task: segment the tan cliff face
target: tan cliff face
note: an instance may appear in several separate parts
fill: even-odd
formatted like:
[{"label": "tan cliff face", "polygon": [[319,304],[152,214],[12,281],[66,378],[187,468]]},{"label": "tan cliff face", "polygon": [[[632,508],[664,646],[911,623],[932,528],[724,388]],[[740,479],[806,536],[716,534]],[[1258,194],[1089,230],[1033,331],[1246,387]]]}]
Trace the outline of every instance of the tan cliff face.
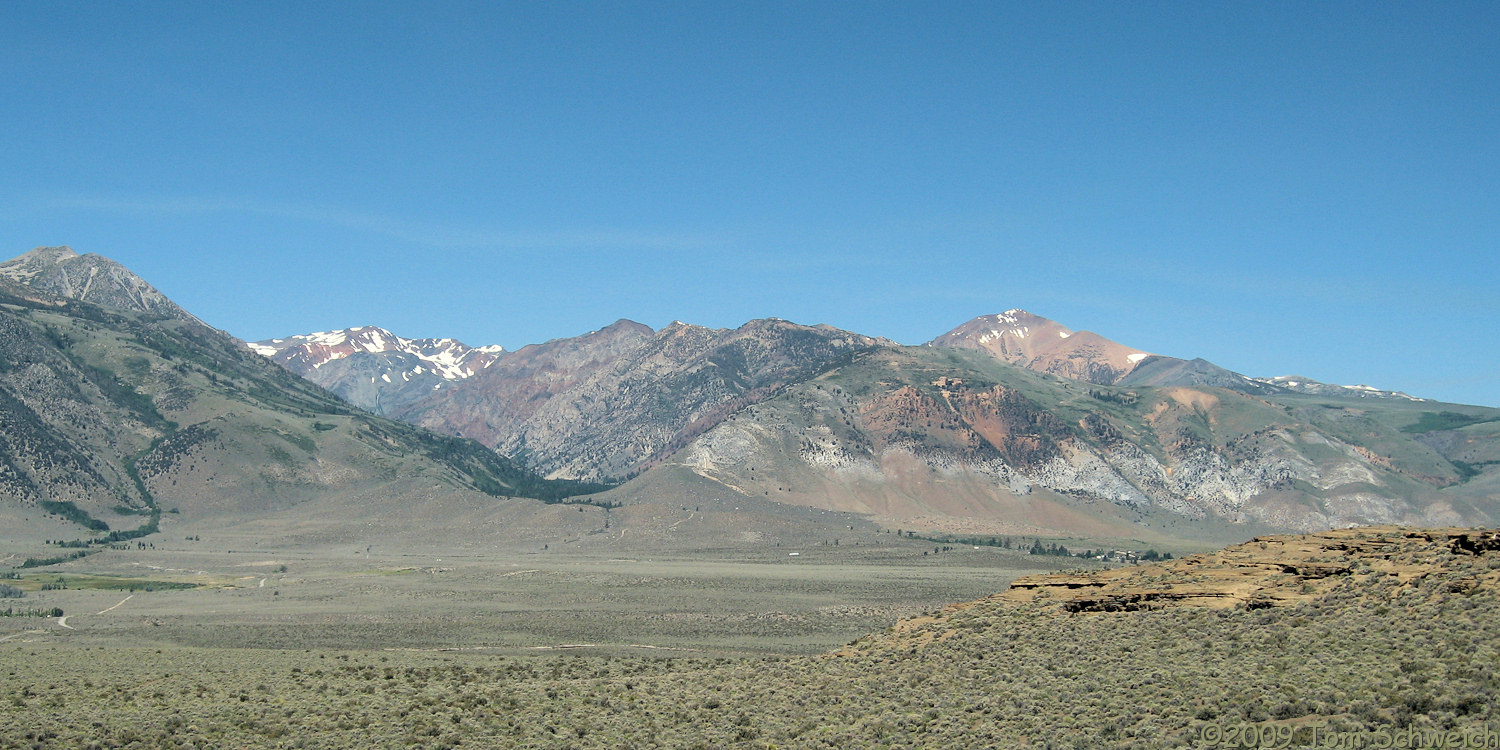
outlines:
[{"label": "tan cliff face", "polygon": [[[1383,526],[1324,531],[1303,536],[1268,536],[1218,551],[1141,567],[1129,567],[1084,574],[1031,575],[1015,580],[1007,591],[994,597],[999,602],[1052,604],[1068,612],[1109,612],[1147,610],[1182,606],[1259,608],[1288,605],[1319,598],[1353,577],[1375,578],[1403,587],[1414,587],[1430,577],[1445,578],[1444,586],[1457,593],[1500,586],[1500,570],[1486,563],[1500,553],[1500,531],[1465,529],[1417,529]],[[1485,565],[1472,565],[1482,557]]]},{"label": "tan cliff face", "polygon": [[[845,659],[873,653],[911,653],[953,645],[976,634],[990,633],[1010,649],[1015,632],[1008,617],[1059,628],[1108,628],[1123,624],[1161,623],[1172,616],[1192,617],[1195,610],[1216,610],[1215,622],[1238,616],[1255,617],[1255,629],[1263,629],[1267,618],[1282,617],[1287,626],[1300,627],[1321,616],[1362,620],[1359,630],[1381,631],[1390,618],[1405,618],[1420,607],[1458,600],[1464,609],[1490,607],[1500,586],[1500,529],[1377,527],[1325,531],[1313,534],[1264,536],[1217,551],[1178,559],[1087,572],[1028,575],[1015,579],[1007,590],[979,600],[954,604],[932,613],[898,622],[884,633],[864,637],[829,656]],[[1135,632],[1150,633],[1155,629],[1143,626]],[[1364,649],[1368,636],[1358,638]]]}]

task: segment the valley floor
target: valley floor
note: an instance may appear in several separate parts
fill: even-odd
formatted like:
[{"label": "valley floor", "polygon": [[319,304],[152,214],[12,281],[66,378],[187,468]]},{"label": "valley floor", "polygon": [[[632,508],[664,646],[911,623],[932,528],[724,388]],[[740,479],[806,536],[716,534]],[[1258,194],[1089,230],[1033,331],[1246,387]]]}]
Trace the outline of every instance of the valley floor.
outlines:
[{"label": "valley floor", "polygon": [[[924,645],[883,637],[842,657],[757,657],[739,660],[596,655],[531,657],[462,652],[73,647],[58,642],[1,648],[0,747],[1187,747],[1484,747],[1495,726],[1497,622],[1488,603],[1452,600],[1408,608],[1378,625],[1337,602],[1280,610],[1220,613],[1185,609],[1117,617],[1067,616],[1024,610],[956,619],[948,636]],[[1437,742],[1382,746],[1382,737],[1413,730]]]},{"label": "valley floor", "polygon": [[24,570],[16,585],[31,590],[11,607],[35,610],[60,609],[67,614],[66,629],[53,618],[0,618],[0,638],[15,643],[55,644],[66,647],[231,647],[273,649],[460,649],[516,655],[585,646],[602,653],[646,652],[687,655],[721,655],[821,653],[908,616],[1002,590],[1017,576],[1082,562],[991,548],[893,541],[883,546],[811,544],[790,548],[736,548],[685,555],[617,556],[555,552],[484,554],[464,550],[390,553],[368,547],[313,551],[303,549],[197,550],[191,540],[171,550],[108,550],[69,563]]},{"label": "valley floor", "polygon": [[[425,558],[318,559],[281,554],[173,555],[155,557],[153,581],[213,580],[217,588],[147,591],[112,588],[149,555],[89,558],[97,576],[72,573],[79,588],[30,592],[16,603],[66,606],[67,618],[0,618],[0,748],[143,747],[1119,747],[1493,747],[1500,743],[1499,551],[1472,553],[1386,534],[1401,576],[1337,551],[1351,572],[1318,579],[1307,597],[1285,606],[1215,609],[1185,606],[1149,611],[1073,614],[1047,601],[1015,603],[996,597],[953,608],[938,605],[999,590],[1035,558],[995,549],[840,548],[824,557],[743,551],[708,560],[529,556],[511,560]],[[1140,586],[1170,587],[1153,566],[1142,566],[1136,579]]]}]

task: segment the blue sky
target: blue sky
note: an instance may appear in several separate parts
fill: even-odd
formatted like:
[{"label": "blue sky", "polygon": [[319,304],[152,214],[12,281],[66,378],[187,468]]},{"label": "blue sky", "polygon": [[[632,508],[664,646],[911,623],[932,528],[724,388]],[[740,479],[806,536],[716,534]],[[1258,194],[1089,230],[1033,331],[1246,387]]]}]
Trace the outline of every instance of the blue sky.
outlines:
[{"label": "blue sky", "polygon": [[975,316],[1019,307],[1151,352],[1206,359],[1253,376],[1296,373],[1331,382],[1364,383],[1447,400],[1500,406],[1500,4],[1488,3],[279,3],[62,3],[0,4],[0,256],[58,243],[118,259],[208,322],[247,340],[373,323],[407,336],[444,336],[511,347],[591,331],[624,316],[659,328],[675,319],[724,328],[769,315],[921,343]]}]

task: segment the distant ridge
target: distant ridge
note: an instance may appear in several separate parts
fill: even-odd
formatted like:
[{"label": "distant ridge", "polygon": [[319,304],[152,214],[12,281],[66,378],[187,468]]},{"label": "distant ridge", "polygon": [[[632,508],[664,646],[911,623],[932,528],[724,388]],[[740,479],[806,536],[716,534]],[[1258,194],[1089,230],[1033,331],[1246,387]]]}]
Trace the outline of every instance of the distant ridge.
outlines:
[{"label": "distant ridge", "polygon": [[1056,322],[1020,309],[1012,309],[1000,314],[980,316],[927,343],[930,347],[958,347],[980,350],[1008,363],[1069,379],[1106,385],[1195,386],[1221,387],[1248,393],[1269,393],[1275,391],[1275,385],[1256,381],[1201,359],[1186,360],[1149,353],[1110,340],[1089,331],[1074,331]]},{"label": "distant ridge", "polygon": [[825,326],[806,326],[774,318],[750,321],[737,329],[715,329],[675,322],[658,331],[627,319],[577,338],[556,340],[509,353],[484,372],[443,392],[435,392],[395,416],[438,431],[474,438],[550,477],[595,481],[626,478],[669,457],[689,441],[746,408],[775,396],[780,390],[811,377],[841,356],[894,343]]},{"label": "distant ridge", "polygon": [[282,339],[271,339],[247,344],[252,350],[296,371],[309,371],[318,369],[329,362],[360,353],[408,353],[420,360],[434,373],[446,380],[464,379],[490,365],[505,350],[499,346],[471,347],[452,338],[407,339],[377,326],[365,326],[341,330],[292,336]]},{"label": "distant ridge", "polygon": [[1266,378],[1254,378],[1258,382],[1298,393],[1318,395],[1351,395],[1363,398],[1376,398],[1397,399],[1420,402],[1428,400],[1402,392],[1385,390],[1362,384],[1350,385],[1337,385],[1324,383],[1299,375],[1291,375]]},{"label": "distant ridge", "polygon": [[369,389],[383,413],[447,434],[474,439],[548,477],[626,482],[608,494],[613,498],[651,497],[693,486],[868,516],[889,527],[956,533],[1135,534],[1140,524],[1200,523],[1203,530],[1239,526],[1306,531],[1364,523],[1489,523],[1500,516],[1494,492],[1500,431],[1496,410],[1421,402],[1362,387],[1314,385],[1302,378],[1251,379],[1202,359],[1183,359],[1145,352],[1019,309],[975,319],[919,348],[828,327],[765,318],[730,331],[675,322],[659,331],[624,319],[600,330],[508,351],[472,376],[422,388],[418,398],[393,408],[411,384],[353,364],[394,355],[361,351],[316,367],[308,378],[340,377],[338,388]]},{"label": "distant ridge", "polygon": [[375,325],[342,330],[299,335],[248,343],[250,349],[328,389],[353,404],[379,414],[388,414],[417,401],[446,384],[468,378],[490,366],[505,352],[501,346],[471,347],[452,338],[407,339]]}]

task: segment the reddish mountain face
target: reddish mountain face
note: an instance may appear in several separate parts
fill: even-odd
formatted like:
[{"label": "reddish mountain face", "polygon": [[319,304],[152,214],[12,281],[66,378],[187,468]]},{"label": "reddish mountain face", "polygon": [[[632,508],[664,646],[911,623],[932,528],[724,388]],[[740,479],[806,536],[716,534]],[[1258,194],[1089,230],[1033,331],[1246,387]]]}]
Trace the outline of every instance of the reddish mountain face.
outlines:
[{"label": "reddish mountain face", "polygon": [[869,515],[888,527],[950,532],[1130,536],[1151,523],[1216,525],[1262,524],[1267,528],[1308,529],[1371,522],[1450,523],[1491,517],[1493,442],[1490,413],[1369,416],[1374,389],[1325,386],[1294,379],[1253,380],[1206,362],[1151,354],[1021,311],[978,318],[919,348],[830,328],[764,318],[731,330],[675,323],[658,331],[626,320],[583,336],[546,342],[503,355],[470,376],[429,385],[405,384],[404,404],[390,407],[410,368],[389,383],[380,371],[352,366],[378,358],[413,357],[377,328],[305,337],[301,350],[278,353],[310,367],[314,380],[335,373],[364,389],[383,389],[376,409],[435,431],[470,437],[550,478],[628,481],[610,497],[641,498],[698,487],[720,497],[747,496]]},{"label": "reddish mountain face", "polygon": [[[113,260],[42,247],[0,267],[0,470],[0,516],[75,506],[88,529],[149,533],[167,506],[191,515],[258,513],[319,499],[434,490],[560,497],[596,489],[546,483],[486,447],[553,478],[627,480],[604,499],[631,504],[674,498],[758,499],[866,514],[887,527],[959,533],[1137,537],[1193,524],[1203,534],[1231,533],[1236,524],[1307,530],[1357,524],[1488,524],[1500,517],[1500,410],[1424,402],[1401,394],[1286,377],[1254,381],[1206,362],[1147,354],[1018,310],[977,319],[922,347],[770,318],[727,330],[675,323],[660,330],[623,320],[596,332],[506,352],[445,339],[406,339],[374,326],[247,344],[200,324]],[[287,370],[297,371],[360,407],[484,442],[455,441],[352,409]],[[391,477],[416,483],[392,491]]]},{"label": "reddish mountain face", "polygon": [[555,397],[578,387],[601,370],[648,342],[656,334],[650,327],[623,319],[605,328],[576,337],[559,339],[523,347],[506,355],[462,386],[434,392],[397,412],[398,418],[453,434],[468,436],[492,447],[512,440],[515,427],[529,421]]},{"label": "reddish mountain face", "polygon": [[984,351],[1003,361],[1033,370],[1081,381],[1103,384],[1117,384],[1153,355],[1109,340],[1091,332],[1076,332],[1053,321],[1016,308],[1003,313],[976,318],[929,342],[928,346],[969,348]]}]

